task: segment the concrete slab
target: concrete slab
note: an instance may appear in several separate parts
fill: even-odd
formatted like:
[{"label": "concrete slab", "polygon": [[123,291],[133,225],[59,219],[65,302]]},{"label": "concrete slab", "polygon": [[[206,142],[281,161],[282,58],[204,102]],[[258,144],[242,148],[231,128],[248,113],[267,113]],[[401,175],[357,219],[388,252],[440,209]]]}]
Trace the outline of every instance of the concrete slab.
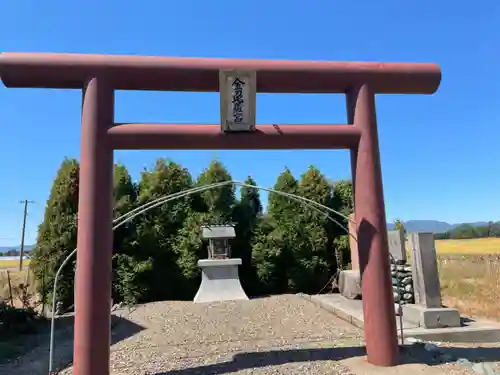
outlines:
[{"label": "concrete slab", "polygon": [[[417,338],[424,341],[447,342],[458,342],[491,343],[500,341],[500,323],[483,320],[472,320],[462,319],[462,327],[438,328],[423,328],[414,323],[405,320],[403,314],[403,336]],[[360,328],[364,328],[364,323],[362,301],[358,300],[350,300],[338,294],[312,295],[301,295],[307,299],[344,320]],[[400,319],[397,318],[398,332],[400,336]]]},{"label": "concrete slab", "polygon": [[424,328],[417,328],[404,330],[404,336],[417,338],[424,341],[439,342],[475,343],[473,344],[484,343],[496,343],[500,341],[500,326],[497,322],[479,321],[475,321],[466,326],[459,327],[430,329]]},{"label": "concrete slab", "polygon": [[[342,319],[360,328],[364,328],[364,322],[362,300],[354,300],[348,299],[338,294],[326,294],[324,295],[307,296],[311,299],[311,301],[319,305],[323,308],[333,313]],[[417,324],[406,321],[403,318],[403,329],[410,329],[419,327]],[[399,331],[401,329],[400,320],[397,318],[397,325]]]}]

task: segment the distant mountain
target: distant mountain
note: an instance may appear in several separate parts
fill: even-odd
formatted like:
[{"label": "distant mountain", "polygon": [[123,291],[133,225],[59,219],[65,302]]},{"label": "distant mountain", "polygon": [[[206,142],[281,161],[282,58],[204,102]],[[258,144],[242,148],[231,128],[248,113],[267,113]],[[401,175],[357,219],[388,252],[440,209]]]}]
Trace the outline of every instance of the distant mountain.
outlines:
[{"label": "distant mountain", "polygon": [[[461,225],[466,224],[473,226],[473,227],[484,226],[488,225],[488,222],[482,222],[464,223],[452,224],[445,222],[434,220],[410,220],[404,223],[405,227],[408,232],[422,232],[443,233],[453,229]],[[5,252],[14,249],[19,250],[21,246],[0,246],[0,252]],[[29,253],[33,249],[35,245],[25,245],[25,251]],[[394,230],[395,228],[394,223],[387,223],[388,230]]]},{"label": "distant mountain", "polygon": [[[0,252],[4,252],[15,249],[16,250],[20,250],[20,246],[0,246]],[[25,245],[24,247],[24,251],[29,252],[33,249],[35,245]]]},{"label": "distant mountain", "polygon": [[[453,229],[461,225],[466,224],[476,227],[477,226],[484,226],[488,224],[487,222],[480,222],[466,223],[452,224],[445,222],[433,220],[410,220],[404,223],[405,229],[409,232],[422,232],[443,233]],[[395,228],[393,223],[387,223],[388,230],[394,230]]]}]

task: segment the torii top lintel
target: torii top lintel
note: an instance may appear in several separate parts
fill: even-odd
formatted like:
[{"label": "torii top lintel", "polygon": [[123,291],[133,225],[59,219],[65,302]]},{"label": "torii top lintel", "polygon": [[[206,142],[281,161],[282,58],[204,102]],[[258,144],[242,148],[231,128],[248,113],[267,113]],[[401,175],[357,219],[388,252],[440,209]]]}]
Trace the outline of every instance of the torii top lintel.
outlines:
[{"label": "torii top lintel", "polygon": [[5,86],[12,87],[79,89],[84,87],[86,80],[97,75],[106,74],[115,89],[122,90],[196,91],[207,92],[219,92],[219,82],[218,75],[220,70],[248,70],[257,72],[257,91],[271,93],[344,93],[354,86],[368,83],[375,93],[400,94],[432,94],[438,89],[441,79],[441,71],[437,64],[411,63],[341,62],[319,61],[252,60],[203,58],[184,58],[145,56],[35,53],[8,53],[0,53],[0,76]]}]

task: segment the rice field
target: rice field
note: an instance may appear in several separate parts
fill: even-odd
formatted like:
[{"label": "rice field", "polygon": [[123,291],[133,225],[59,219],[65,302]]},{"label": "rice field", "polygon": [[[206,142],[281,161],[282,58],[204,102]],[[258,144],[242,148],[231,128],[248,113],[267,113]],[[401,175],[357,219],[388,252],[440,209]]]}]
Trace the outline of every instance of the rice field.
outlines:
[{"label": "rice field", "polygon": [[500,238],[482,238],[480,239],[456,240],[442,240],[436,241],[436,245],[442,298],[445,305],[456,308],[465,316],[490,318],[491,319],[500,320],[500,314],[498,310],[498,296],[500,292]]},{"label": "rice field", "polygon": [[458,255],[481,255],[500,254],[500,238],[481,238],[479,239],[453,240],[438,240],[435,244],[438,255],[445,255],[449,254]]},{"label": "rice field", "polygon": [[[0,257],[0,270],[5,269],[14,269],[19,268],[19,259],[1,259]],[[23,267],[25,267],[29,266],[30,260],[28,259],[24,259],[23,262]]]}]

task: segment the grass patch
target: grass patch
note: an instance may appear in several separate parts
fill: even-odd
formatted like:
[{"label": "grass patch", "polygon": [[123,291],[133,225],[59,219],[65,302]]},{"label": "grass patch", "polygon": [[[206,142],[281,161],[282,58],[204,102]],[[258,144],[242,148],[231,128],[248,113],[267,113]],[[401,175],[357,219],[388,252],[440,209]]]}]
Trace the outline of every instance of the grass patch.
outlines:
[{"label": "grass patch", "polygon": [[[36,281],[33,272],[32,273],[28,267],[20,271],[16,269],[10,270],[0,269],[0,301],[3,300],[8,301],[10,305],[11,296],[15,306],[22,307],[27,294],[34,295],[36,294]],[[10,280],[10,288],[9,285],[9,278]]]},{"label": "grass patch", "polygon": [[468,316],[483,317],[500,320],[500,315],[498,311],[498,294],[500,290],[500,255],[438,255],[438,263],[442,298],[445,305],[456,308],[463,314]]},{"label": "grass patch", "polygon": [[0,364],[5,362],[25,353],[38,346],[41,338],[38,334],[43,333],[45,337],[49,327],[47,321],[41,317],[40,313],[43,307],[39,300],[36,290],[36,281],[33,273],[28,267],[20,271],[17,269],[0,269]]},{"label": "grass patch", "polygon": [[[500,238],[482,238],[478,239],[456,240],[439,240],[435,241],[436,248],[442,299],[444,305],[458,309],[464,316],[479,317],[500,320],[500,314],[498,310],[498,295],[500,291]],[[411,251],[407,243],[407,253],[409,262],[411,263]]]}]

